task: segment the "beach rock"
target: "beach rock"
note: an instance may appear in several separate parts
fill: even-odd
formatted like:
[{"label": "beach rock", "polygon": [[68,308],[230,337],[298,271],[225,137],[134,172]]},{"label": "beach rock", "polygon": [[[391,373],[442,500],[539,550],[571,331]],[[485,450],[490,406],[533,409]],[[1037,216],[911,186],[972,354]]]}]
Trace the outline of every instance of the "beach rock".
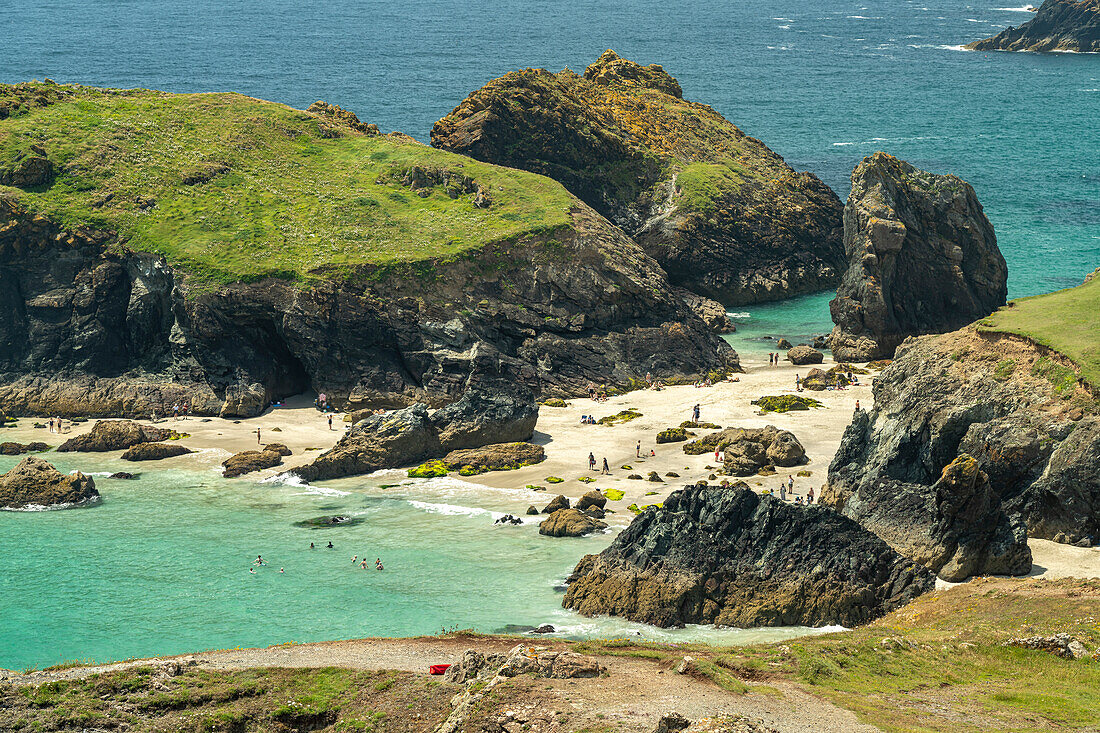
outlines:
[{"label": "beach rock", "polygon": [[676,288],[675,291],[692,311],[715,332],[721,334],[732,333],[736,331],[736,326],[730,318],[725,307],[720,302],[697,294],[682,288]]},{"label": "beach rock", "polygon": [[50,446],[44,442],[34,441],[30,443],[24,444],[16,442],[6,442],[0,443],[0,455],[20,455],[25,453],[49,451]]},{"label": "beach rock", "polygon": [[1083,53],[1100,53],[1100,0],[1045,0],[1038,9],[1036,16],[1020,26],[1010,27],[991,37],[967,44],[966,49],[981,51],[1063,51]]},{"label": "beach rock", "polygon": [[865,159],[853,169],[851,193],[844,210],[844,242],[849,264],[830,308],[835,326],[828,340],[835,360],[861,362],[892,357],[898,345],[909,335],[949,332],[987,315],[1006,303],[1008,267],[998,248],[994,231],[972,187],[956,176],[931,174],[880,151]]},{"label": "beach rock", "polygon": [[539,534],[554,537],[579,537],[595,531],[605,529],[608,525],[574,508],[564,508],[552,512],[547,519],[542,521],[539,526]]},{"label": "beach rock", "polygon": [[566,509],[570,508],[570,502],[568,498],[559,494],[547,504],[542,511],[543,514],[551,514],[561,509]]},{"label": "beach rock", "polygon": [[606,511],[602,508],[598,507],[590,507],[583,510],[586,515],[595,519],[604,519],[606,515]]},{"label": "beach rock", "polygon": [[[531,395],[499,390],[470,389],[456,401],[434,412],[431,418],[432,424],[438,433],[438,440],[442,451],[451,451],[472,448],[479,448],[491,444],[515,444],[519,441],[526,441],[532,436],[538,413],[538,406]],[[535,456],[537,445],[529,448],[513,448],[525,455]]]},{"label": "beach rock", "polygon": [[807,390],[816,391],[824,391],[829,388],[845,387],[851,383],[843,372],[832,369],[827,371],[817,368],[813,368],[808,372],[806,376],[802,381],[802,387]]},{"label": "beach rock", "polygon": [[159,460],[186,454],[192,453],[191,449],[176,443],[139,443],[126,450],[121,456],[122,460],[136,461]]},{"label": "beach rock", "polygon": [[556,628],[551,624],[543,624],[532,630],[532,633],[539,634],[547,634],[556,632]]},{"label": "beach rock", "polygon": [[787,353],[787,358],[792,364],[797,365],[819,364],[823,362],[823,354],[816,349],[803,345],[792,347]]},{"label": "beach rock", "polygon": [[275,452],[284,457],[292,455],[292,451],[285,445],[280,443],[268,443],[270,444],[265,444],[263,450],[270,452]]},{"label": "beach rock", "polygon": [[1093,414],[1074,424],[1066,416],[1075,401],[1092,400],[1083,387],[1060,393],[1043,374],[1048,365],[1058,366],[1045,351],[1019,339],[980,335],[968,330],[907,341],[874,383],[874,410],[856,412],[831,465],[821,500],[873,529],[899,551],[925,563],[947,580],[960,580],[968,574],[1026,574],[1032,565],[1026,537],[1075,542],[1100,536],[1100,420]]},{"label": "beach rock", "polygon": [[777,342],[776,347],[781,350],[790,350],[793,346],[790,341],[785,338],[780,337]]},{"label": "beach rock", "polygon": [[651,482],[664,482],[663,480],[657,471],[650,471],[647,475],[647,480]]},{"label": "beach rock", "polygon": [[534,505],[530,505],[525,513],[528,515],[539,515],[539,510]]},{"label": "beach rock", "polygon": [[49,159],[46,151],[40,144],[32,144],[26,151],[16,154],[11,160],[0,163],[0,185],[29,189],[47,186],[53,181],[56,172],[53,164]]},{"label": "beach rock", "polygon": [[141,424],[127,420],[102,420],[96,422],[91,431],[83,435],[74,437],[66,441],[57,448],[58,452],[80,451],[93,452],[102,452],[122,450],[141,443],[151,443],[166,440],[175,435],[175,431]]},{"label": "beach rock", "polygon": [[281,465],[283,454],[266,447],[263,451],[250,450],[239,452],[222,462],[223,470],[223,477],[232,478],[248,473]]},{"label": "beach rock", "polygon": [[109,478],[113,479],[126,480],[131,480],[137,478],[137,475],[132,473],[126,472],[117,472],[110,475]]},{"label": "beach rock", "polygon": [[603,494],[596,490],[590,490],[580,497],[575,504],[575,508],[579,510],[584,511],[594,507],[602,510],[606,505],[607,499]]},{"label": "beach rock", "polygon": [[78,472],[74,474],[63,474],[46,461],[30,455],[0,477],[0,509],[22,509],[33,506],[55,507],[62,505],[78,505],[92,503],[100,498],[92,478]]},{"label": "beach rock", "polygon": [[442,676],[445,683],[460,684],[476,679],[491,679],[495,677],[513,677],[525,674],[531,674],[536,677],[565,679],[598,677],[603,671],[595,658],[569,652],[550,651],[544,647],[533,647],[519,644],[506,654],[501,653],[483,654],[475,650],[466,650],[459,662],[451,665]]},{"label": "beach rock", "polygon": [[688,432],[684,427],[675,427],[663,430],[658,433],[655,440],[657,444],[665,444],[675,442],[681,442],[685,441],[690,437],[695,437],[694,433]]},{"label": "beach rock", "polygon": [[489,444],[480,448],[456,450],[448,453],[442,460],[449,470],[458,470],[468,466],[479,472],[494,470],[508,470],[536,464],[545,460],[545,449],[541,446],[524,442]]},{"label": "beach rock", "polygon": [[696,623],[739,627],[840,624],[852,627],[886,614],[934,587],[934,574],[894,552],[886,543],[854,522],[826,508],[790,505],[770,496],[758,496],[742,482],[732,487],[695,486],[671,493],[661,507],[646,509],[601,554],[582,557],[570,579],[563,606],[587,615],[607,614],[665,627]]},{"label": "beach rock", "polygon": [[508,73],[477,90],[432,128],[432,145],[493,163],[532,171],[554,178],[641,244],[668,273],[672,283],[728,305],[777,300],[830,287],[837,282],[844,266],[840,224],[842,206],[834,193],[814,175],[795,171],[761,142],[746,135],[710,107],[681,99],[677,81],[657,64],[643,67],[608,50],[580,76],[568,69],[555,74],[541,68]]},{"label": "beach rock", "polygon": [[804,448],[793,433],[770,426],[762,428],[731,428],[708,435],[684,446],[684,453],[695,455],[724,450],[724,473],[736,476],[746,476],[754,474],[768,466],[790,467],[808,463]]}]

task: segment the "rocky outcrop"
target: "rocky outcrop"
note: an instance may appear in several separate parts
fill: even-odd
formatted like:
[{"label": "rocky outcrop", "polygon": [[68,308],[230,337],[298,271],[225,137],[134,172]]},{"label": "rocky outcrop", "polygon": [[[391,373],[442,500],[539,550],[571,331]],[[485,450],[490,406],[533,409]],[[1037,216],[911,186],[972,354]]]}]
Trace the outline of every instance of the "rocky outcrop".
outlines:
[{"label": "rocky outcrop", "polygon": [[442,459],[448,470],[472,469],[477,472],[517,469],[524,466],[537,464],[546,459],[544,447],[529,443],[519,442],[491,444],[478,448],[451,451]]},{"label": "rocky outcrop", "polygon": [[106,420],[96,422],[91,431],[85,434],[69,439],[57,448],[58,452],[80,451],[85,452],[103,452],[127,449],[140,443],[152,443],[166,440],[176,435],[175,431],[141,424],[127,420]]},{"label": "rocky outcrop", "polygon": [[604,509],[608,500],[603,494],[596,490],[590,490],[583,495],[577,500],[575,508],[581,511],[585,511],[593,508],[600,509]]},{"label": "rocky outcrop", "polygon": [[641,66],[607,51],[580,76],[567,69],[556,74],[540,68],[508,73],[475,92],[432,128],[432,145],[482,160],[551,176],[634,238],[668,271],[671,282],[729,305],[775,300],[827,288],[837,282],[845,264],[840,239],[840,203],[835,194],[812,174],[796,172],[760,141],[748,136],[708,106],[684,100],[678,83],[660,65]]},{"label": "rocky outcrop", "polygon": [[607,528],[607,524],[592,517],[576,508],[564,508],[555,511],[539,524],[539,534],[554,537],[580,537]]},{"label": "rocky outcrop", "polygon": [[223,477],[232,478],[245,474],[281,465],[283,454],[279,451],[266,447],[261,451],[251,450],[239,452],[222,462],[223,470]]},{"label": "rocky outcrop", "polygon": [[996,50],[1007,51],[1051,51],[1100,52],[1100,0],[1045,0],[1033,19],[1017,27],[1010,27],[989,38],[967,44],[966,49],[982,51]]},{"label": "rocky outcrop", "polygon": [[462,684],[479,678],[490,679],[496,676],[511,677],[529,673],[536,677],[563,679],[588,678],[598,677],[603,670],[595,658],[571,652],[562,652],[550,650],[544,647],[532,647],[520,645],[506,653],[495,653],[485,654],[471,649],[464,652],[460,661],[449,666],[443,677],[444,682]]},{"label": "rocky outcrop", "polygon": [[539,409],[530,395],[522,396],[512,392],[471,389],[455,402],[430,414],[426,406],[421,404],[382,414],[371,415],[356,424],[330,450],[317,457],[313,463],[293,469],[295,474],[308,481],[335,478],[414,464],[458,450],[481,447],[488,444],[524,442],[532,436]]},{"label": "rocky outcrop", "polygon": [[122,460],[135,461],[161,460],[163,459],[193,453],[190,449],[177,443],[139,443],[126,450],[121,456]]},{"label": "rocky outcrop", "polygon": [[850,383],[845,373],[834,367],[827,371],[818,368],[814,368],[810,370],[802,381],[802,385],[804,389],[814,391],[824,391],[829,388],[845,387]]},{"label": "rocky outcrop", "polygon": [[[187,259],[136,251],[137,242],[101,223],[114,203],[87,200],[88,211],[98,206],[95,222],[53,220],[21,189],[4,187],[0,197],[0,408],[10,415],[112,416],[143,417],[168,414],[173,404],[189,404],[192,415],[257,416],[274,399],[309,391],[324,392],[341,409],[404,407],[419,401],[435,409],[458,399],[469,384],[500,379],[549,397],[582,393],[590,381],[624,386],[650,372],[657,380],[739,370],[735,352],[675,294],[664,271],[637,243],[554,183],[549,186],[564,202],[561,225],[506,236],[464,251],[439,241],[440,254],[393,251],[376,263],[349,267],[321,261],[304,279],[239,277],[217,287],[199,276]],[[350,140],[364,134],[343,110],[327,105],[285,123],[335,129]],[[471,227],[516,229],[516,207],[525,207],[500,190]],[[419,168],[428,179],[410,197],[434,190],[436,172],[460,170],[465,159],[430,150]],[[370,182],[382,196],[406,196],[414,182],[394,175]],[[51,89],[34,87],[21,109],[49,103]],[[397,146],[416,159],[408,144],[384,136],[371,139],[381,150]],[[109,96],[68,88],[56,93],[85,98],[90,106]],[[128,202],[121,210],[157,213],[157,202]],[[169,133],[146,141],[149,146],[177,144]],[[326,232],[297,231],[300,238],[328,237]],[[273,195],[287,194],[302,181],[290,181]],[[78,184],[79,169],[58,172]],[[250,240],[251,230],[241,221],[241,241]],[[147,100],[151,106],[173,97],[160,94]],[[207,165],[192,184],[217,171]],[[455,243],[471,234],[457,225]]]},{"label": "rocky outcrop", "polygon": [[799,345],[791,348],[787,353],[787,358],[792,364],[797,365],[819,364],[823,362],[823,354],[816,349],[806,345]]},{"label": "rocky outcrop", "polygon": [[43,442],[35,441],[25,444],[11,441],[0,443],[0,455],[20,455],[26,453],[49,451],[50,446]]},{"label": "rocky outcrop", "polygon": [[736,476],[750,476],[767,467],[791,467],[808,463],[804,448],[793,433],[769,425],[763,428],[731,428],[705,436],[684,446],[684,452],[692,456],[720,450],[724,452],[724,473]]},{"label": "rocky outcrop", "polygon": [[543,509],[541,513],[546,514],[552,514],[561,509],[566,509],[570,508],[570,502],[568,498],[563,495],[559,494],[550,501]]},{"label": "rocky outcrop", "polygon": [[1029,571],[1032,562],[1025,541],[1027,536],[1072,543],[1095,544],[1100,538],[1100,419],[1095,413],[1095,401],[1084,386],[1075,383],[1072,364],[1023,340],[967,330],[907,341],[874,383],[875,410],[857,413],[845,433],[829,472],[829,482],[820,499],[875,531],[899,551],[927,564],[946,579],[960,579],[970,574],[1021,574]]},{"label": "rocky outcrop", "polygon": [[851,194],[844,209],[844,245],[849,264],[830,309],[835,327],[828,340],[835,360],[864,362],[892,356],[896,348],[907,336],[952,331],[987,315],[1006,303],[1008,269],[996,243],[996,236],[971,186],[955,176],[927,173],[880,151],[865,159],[853,170]]},{"label": "rocky outcrop", "polygon": [[725,307],[720,302],[697,294],[682,288],[676,288],[675,291],[695,314],[717,333],[723,334],[735,332],[736,328]]},{"label": "rocky outcrop", "polygon": [[0,509],[24,509],[32,507],[57,507],[88,504],[97,501],[99,497],[93,479],[81,473],[63,474],[47,462],[35,457],[27,457],[8,472],[0,476]]},{"label": "rocky outcrop", "polygon": [[790,505],[770,496],[759,496],[742,483],[734,487],[694,486],[672,493],[660,507],[647,508],[601,554],[584,556],[571,576],[563,605],[586,615],[609,614],[664,627],[700,623],[741,627],[840,624],[850,627],[877,618],[933,588],[934,574],[899,555],[875,535],[827,508]]}]

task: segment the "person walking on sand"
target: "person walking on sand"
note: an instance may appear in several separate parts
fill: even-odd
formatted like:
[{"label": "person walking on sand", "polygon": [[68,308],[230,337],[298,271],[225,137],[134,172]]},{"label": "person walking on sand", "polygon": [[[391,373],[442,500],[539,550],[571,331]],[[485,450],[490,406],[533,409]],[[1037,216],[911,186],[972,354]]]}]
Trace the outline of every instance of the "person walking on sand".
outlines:
[{"label": "person walking on sand", "polygon": [[589,470],[596,470],[596,460],[593,453],[591,451],[588,458]]},{"label": "person walking on sand", "polygon": [[328,416],[328,428],[331,432],[332,428],[333,422],[333,417],[331,413]]},{"label": "person walking on sand", "polygon": [[786,502],[786,484],[782,482],[780,484],[780,500]]},{"label": "person walking on sand", "polygon": [[637,443],[636,450],[636,457],[639,458],[641,457],[641,452],[640,439]]},{"label": "person walking on sand", "polygon": [[604,457],[602,464],[602,469],[601,473],[605,475],[610,475],[609,465],[606,457]]},{"label": "person walking on sand", "polygon": [[261,432],[260,428],[256,428],[257,440],[258,446],[261,442]]},{"label": "person walking on sand", "polygon": [[695,404],[693,408],[693,421],[697,423],[699,422],[701,413],[699,404]]},{"label": "person walking on sand", "polygon": [[800,375],[796,374],[796,391],[800,392],[802,391],[801,380]]}]

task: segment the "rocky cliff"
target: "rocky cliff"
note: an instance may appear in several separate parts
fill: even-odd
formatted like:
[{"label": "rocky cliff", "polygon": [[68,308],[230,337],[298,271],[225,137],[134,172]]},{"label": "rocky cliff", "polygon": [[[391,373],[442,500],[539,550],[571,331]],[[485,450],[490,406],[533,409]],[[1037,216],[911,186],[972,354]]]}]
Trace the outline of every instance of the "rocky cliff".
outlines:
[{"label": "rocky cliff", "polygon": [[633,237],[665,268],[676,284],[731,305],[776,300],[834,286],[845,266],[840,236],[841,205],[835,194],[812,174],[796,172],[761,142],[747,135],[708,106],[684,100],[678,82],[659,65],[641,66],[607,51],[580,76],[568,69],[555,74],[540,68],[511,72],[476,91],[432,128],[432,145],[483,160],[551,176]]},{"label": "rocky cliff", "polygon": [[874,380],[875,410],[857,412],[832,463],[822,500],[872,530],[903,554],[931,568],[948,581],[976,574],[1022,574],[1031,568],[1027,536],[1092,545],[1100,539],[1100,423],[1096,399],[1077,378],[1074,365],[1053,352],[1016,337],[979,333],[971,327],[957,332],[905,341],[893,362]]},{"label": "rocky cliff", "polygon": [[584,556],[570,579],[563,605],[587,615],[610,614],[663,627],[704,622],[739,627],[840,624],[851,626],[877,618],[934,587],[934,575],[902,557],[875,535],[827,508],[794,506],[768,496],[759,496],[742,483],[732,487],[694,486],[672,493],[661,507],[648,508],[600,554]]},{"label": "rocky cliff", "polygon": [[966,48],[971,50],[1100,52],[1100,0],[1046,0],[1040,7],[1035,17],[1020,26],[1007,28],[994,36],[968,44]]},{"label": "rocky cliff", "polygon": [[987,315],[1007,301],[1007,265],[996,244],[996,236],[971,186],[955,176],[927,173],[880,151],[865,159],[852,171],[852,189],[844,211],[844,246],[849,264],[830,309],[835,326],[828,342],[836,360],[863,362],[892,356],[896,347],[909,335],[949,332]]},{"label": "rocky cliff", "polygon": [[[651,372],[657,379],[738,369],[736,354],[675,295],[661,267],[620,231],[553,181],[436,151],[400,135],[382,136],[328,104],[308,113],[236,95],[176,95],[28,84],[0,87],[0,167],[24,172],[0,187],[0,405],[7,413],[145,417],[186,402],[195,414],[255,415],[276,398],[315,389],[340,407],[395,407],[421,402],[434,407],[453,401],[469,387],[503,382],[549,396],[583,391],[588,381],[617,385]],[[47,159],[50,175],[29,180],[28,155]]]}]

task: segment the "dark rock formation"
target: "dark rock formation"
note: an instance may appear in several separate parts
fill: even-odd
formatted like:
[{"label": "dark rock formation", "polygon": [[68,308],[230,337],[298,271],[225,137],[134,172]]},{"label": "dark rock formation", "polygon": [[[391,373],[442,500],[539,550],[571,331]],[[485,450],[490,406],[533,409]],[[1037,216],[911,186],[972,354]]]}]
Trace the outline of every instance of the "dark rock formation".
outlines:
[{"label": "dark rock formation", "polygon": [[292,451],[284,444],[278,443],[270,443],[264,445],[263,450],[275,452],[284,457],[292,455]]},{"label": "dark rock formation", "polygon": [[730,305],[775,300],[827,288],[837,282],[845,264],[840,239],[840,203],[835,194],[812,174],[796,172],[761,142],[748,136],[708,106],[683,100],[678,82],[658,65],[643,67],[607,51],[580,76],[567,69],[557,74],[539,68],[509,73],[478,90],[432,128],[432,145],[483,160],[551,176],[633,237],[666,269],[672,282]]},{"label": "dark rock formation", "polygon": [[69,439],[57,448],[58,452],[78,451],[85,452],[105,452],[125,449],[138,444],[156,442],[169,439],[174,435],[174,431],[141,424],[127,420],[96,421],[91,431],[85,434]]},{"label": "dark rock formation", "polygon": [[448,470],[458,470],[469,467],[478,472],[498,470],[508,470],[539,463],[546,459],[544,447],[524,442],[490,444],[479,448],[455,450],[448,453],[442,459]]},{"label": "dark rock formation", "polygon": [[90,503],[99,500],[99,495],[92,478],[80,473],[70,475],[61,473],[49,463],[36,457],[27,457],[8,472],[0,476],[0,509],[22,509],[32,506],[54,507],[62,505],[77,505]]},{"label": "dark rock formation", "polygon": [[798,345],[790,349],[787,353],[787,358],[792,364],[797,365],[819,364],[823,362],[823,354],[816,349],[805,345]]},{"label": "dark rock formation", "polygon": [[420,404],[383,414],[371,415],[356,424],[328,451],[322,454],[311,464],[293,469],[295,474],[308,481],[342,477],[413,464],[460,449],[479,448],[487,444],[523,442],[532,436],[539,409],[532,398],[502,391],[485,392],[479,389],[470,389],[456,402],[429,415],[426,405]]},{"label": "dark rock formation", "polygon": [[1100,52],[1100,0],[1044,0],[1035,17],[1020,26],[1007,28],[994,36],[968,44],[966,49],[982,51],[996,50],[1009,51],[1051,51]]},{"label": "dark rock formation", "polygon": [[720,302],[697,294],[682,288],[678,288],[674,291],[682,298],[685,303],[694,313],[717,333],[723,334],[735,332],[736,328],[725,308]]},{"label": "dark rock formation", "polygon": [[1047,378],[1051,373],[1074,373],[1056,357],[1016,338],[980,335],[968,330],[907,341],[874,383],[875,405],[873,413],[859,412],[846,431],[832,465],[822,500],[874,530],[901,552],[928,564],[944,578],[958,579],[968,574],[1025,574],[1031,565],[1026,536],[1072,543],[1100,541],[1100,420],[1095,413],[1095,399],[1081,386]]},{"label": "dark rock formation", "polygon": [[283,454],[276,450],[271,450],[269,446],[261,451],[251,450],[240,452],[223,461],[223,477],[232,478],[245,474],[281,465]]},{"label": "dark rock formation", "polygon": [[608,525],[575,508],[564,508],[553,512],[539,524],[539,534],[554,537],[577,537],[586,535],[598,530],[605,529]]},{"label": "dark rock formation", "polygon": [[788,350],[794,347],[789,340],[782,337],[778,339],[776,346],[779,350]]},{"label": "dark rock formation", "polygon": [[811,369],[802,381],[802,388],[813,391],[823,391],[830,387],[837,387],[846,386],[850,383],[844,372],[835,367],[827,371],[817,368]]},{"label": "dark rock formation", "polygon": [[597,490],[590,490],[580,497],[576,503],[575,508],[582,511],[585,511],[591,508],[603,509],[606,506],[607,498]]},{"label": "dark rock formation", "polygon": [[853,626],[870,621],[910,601],[934,587],[934,575],[899,555],[875,535],[827,508],[792,506],[772,497],[759,497],[742,483],[734,487],[694,486],[672,493],[660,508],[647,508],[600,555],[587,555],[580,561],[570,579],[563,605],[586,615],[609,614],[665,627],[694,623],[710,623],[740,627],[838,624]]},{"label": "dark rock formation", "polygon": [[844,243],[849,265],[830,308],[835,327],[828,342],[836,360],[863,362],[890,357],[906,336],[951,331],[987,315],[1006,303],[1007,266],[996,244],[996,236],[971,186],[955,176],[930,174],[882,152],[864,159],[852,172],[852,190],[844,210]]},{"label": "dark rock formation", "polygon": [[673,427],[661,431],[656,435],[655,442],[658,444],[662,444],[685,441],[692,437],[696,437],[694,433],[688,431],[682,427]]},{"label": "dark rock formation", "polygon": [[126,450],[121,456],[122,460],[136,461],[160,460],[181,455],[192,453],[190,449],[177,443],[139,443]]},{"label": "dark rock formation", "polygon": [[400,407],[420,401],[435,408],[456,400],[470,383],[500,380],[549,396],[582,393],[589,381],[622,385],[651,372],[655,378],[700,377],[711,371],[739,371],[736,354],[674,294],[662,270],[638,245],[578,201],[571,225],[544,236],[498,243],[459,258],[406,266],[364,267],[349,283],[336,277],[306,288],[281,280],[233,284],[216,290],[191,288],[186,270],[157,256],[127,250],[115,234],[87,227],[67,228],[32,211],[14,199],[0,196],[0,407],[9,415],[114,416],[143,417],[166,414],[174,403],[188,404],[195,415],[256,416],[274,399],[310,390],[325,392],[339,408]]},{"label": "dark rock formation", "polygon": [[542,511],[543,514],[551,514],[561,509],[566,509],[570,508],[570,502],[568,498],[563,495],[559,494],[544,507]]},{"label": "dark rock formation", "polygon": [[724,473],[736,476],[746,476],[754,474],[766,467],[790,467],[807,463],[805,450],[793,433],[769,425],[763,428],[731,428],[705,436],[684,446],[684,452],[692,456],[720,450],[724,451]]},{"label": "dark rock formation", "polygon": [[35,441],[27,444],[21,444],[17,442],[6,442],[0,443],[0,455],[20,455],[26,453],[48,451],[50,446],[43,442],[39,442]]}]

